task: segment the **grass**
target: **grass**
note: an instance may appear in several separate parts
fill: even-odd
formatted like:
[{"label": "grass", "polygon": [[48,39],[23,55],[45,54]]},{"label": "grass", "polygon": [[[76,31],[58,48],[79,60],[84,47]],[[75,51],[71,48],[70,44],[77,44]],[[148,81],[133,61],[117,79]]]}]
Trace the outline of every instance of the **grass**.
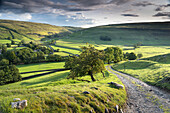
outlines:
[{"label": "grass", "polygon": [[[141,80],[152,85],[154,85],[164,89],[170,90],[170,81],[169,83],[170,73],[169,75],[170,71],[170,64],[165,64],[153,61],[147,60],[140,60],[138,61],[137,60],[133,61],[121,62],[112,66],[113,68],[117,70],[131,75],[132,76]],[[125,66],[125,70],[124,68]]]},{"label": "grass", "polygon": [[67,27],[62,27],[46,24],[37,23],[29,22],[20,21],[6,20],[0,20],[0,35],[1,35],[0,39],[4,39],[9,37],[14,38],[20,40],[24,40],[28,41],[33,40],[40,40],[46,37],[43,35],[49,35],[53,34],[58,33],[70,32],[71,33],[76,30],[78,30],[81,28]]},{"label": "grass", "polygon": [[6,40],[0,39],[0,43],[4,44],[8,43],[12,43],[11,42],[10,40]]},{"label": "grass", "polygon": [[[62,40],[64,41],[82,43],[86,43],[86,42],[94,44],[100,44],[119,45],[132,45],[138,42],[142,42],[142,44],[147,45],[159,46],[160,45],[169,45],[168,41],[169,42],[170,41],[169,36],[169,28],[170,24],[168,22],[166,23],[158,23],[136,24],[124,24],[116,25],[102,26],[85,29],[82,30],[65,37]],[[111,38],[113,40],[109,41],[102,41],[100,40],[100,36],[107,36]]]},{"label": "grass", "polygon": [[51,63],[39,63],[31,64],[21,65],[17,65],[17,69],[18,68],[20,72],[26,72],[35,71],[44,70],[57,69],[61,69],[65,67],[63,67],[65,63],[63,62],[53,62]]},{"label": "grass", "polygon": [[[101,74],[98,74],[94,77],[99,77],[97,78],[101,80],[100,81],[88,83],[86,82],[81,82],[77,80],[66,79],[69,73],[68,71],[64,71],[62,72],[58,72],[40,77],[30,79],[15,83],[2,86],[0,86],[0,100],[1,106],[0,110],[3,112],[25,112],[23,113],[32,112],[36,113],[45,112],[67,112],[71,113],[78,112],[87,112],[87,113],[91,111],[96,112],[104,112],[106,108],[113,112],[114,110],[115,112],[115,106],[118,105],[122,108],[123,108],[126,101],[126,93],[125,89],[117,89],[113,87],[106,83],[113,81],[122,84],[120,80],[114,75],[110,73],[106,72],[105,73],[107,77],[103,79]],[[25,108],[21,110],[16,109],[12,109],[10,105],[10,102],[17,97],[18,97],[22,99],[27,99],[28,101],[28,106]],[[90,80],[90,77],[86,76],[78,79],[83,79]],[[89,94],[83,94],[84,91],[88,91],[91,93]],[[97,90],[92,87],[96,87],[100,89]]]},{"label": "grass", "polygon": [[72,49],[70,49],[62,47],[51,46],[52,48],[56,50],[59,49],[59,51],[63,52],[62,51],[68,52],[74,54],[80,54],[80,51]]},{"label": "grass", "polygon": [[134,51],[133,47],[130,47],[122,46],[120,47],[125,50],[123,50],[124,53],[128,52],[131,53],[129,52],[133,52],[137,54],[138,54],[142,53],[143,55],[142,59],[143,58],[146,58],[155,56],[160,55],[166,54],[170,53],[170,48],[169,50],[170,46],[140,46],[140,48],[136,48]]}]

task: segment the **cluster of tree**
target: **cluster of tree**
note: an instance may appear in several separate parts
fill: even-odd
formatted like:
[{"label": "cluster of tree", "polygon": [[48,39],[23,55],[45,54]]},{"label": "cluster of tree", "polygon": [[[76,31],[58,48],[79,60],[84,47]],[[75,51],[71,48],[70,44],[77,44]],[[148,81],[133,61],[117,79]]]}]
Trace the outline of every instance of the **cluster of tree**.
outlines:
[{"label": "cluster of tree", "polygon": [[110,37],[106,36],[100,36],[100,40],[107,41],[111,41],[112,39]]},{"label": "cluster of tree", "polygon": [[1,52],[0,53],[3,54],[7,52],[7,48],[4,44],[0,44],[0,48]]},{"label": "cluster of tree", "polygon": [[32,42],[32,41],[28,43],[26,43],[23,41],[22,41],[18,44],[21,46],[22,45],[30,48],[35,51],[41,51],[45,54],[53,54],[53,52],[54,52],[52,48],[40,45]]},{"label": "cluster of tree", "polygon": [[134,52],[128,53],[128,51],[125,55],[124,53],[124,58],[130,60],[135,60],[137,57],[135,53]]},{"label": "cluster of tree", "polygon": [[124,58],[130,60],[135,60],[135,59],[143,57],[143,55],[141,54],[137,54],[137,56],[134,52],[128,53],[128,51],[125,55],[124,53]]},{"label": "cluster of tree", "polygon": [[90,75],[92,80],[92,81],[96,81],[94,77],[94,74],[101,72],[103,75],[104,78],[104,74],[103,72],[105,69],[104,62],[110,63],[111,61],[115,62],[119,62],[119,61],[123,60],[123,54],[121,49],[117,47],[108,47],[107,49],[103,50],[100,51],[96,49],[90,45],[89,47],[82,47],[82,53],[78,56],[69,57],[67,61],[65,63],[65,67],[71,69],[70,72],[69,78],[82,77],[80,76]]},{"label": "cluster of tree", "polygon": [[104,61],[106,61],[109,65],[111,62],[112,61],[115,63],[122,61],[124,58],[123,54],[122,49],[121,49],[118,47],[108,47],[103,51],[105,51],[105,55],[104,59],[105,57]]},{"label": "cluster of tree", "polygon": [[139,48],[142,44],[143,43],[139,42],[133,45],[134,49]]},{"label": "cluster of tree", "polygon": [[4,53],[0,55],[0,59],[6,58],[7,59],[8,59],[11,64],[27,64],[31,63],[46,62],[61,61],[63,61],[67,58],[62,57],[58,55],[56,55],[50,54],[46,56],[45,54],[46,52],[45,53],[42,51],[35,51],[30,48],[25,48],[18,50],[14,50],[3,52]]},{"label": "cluster of tree", "polygon": [[15,82],[22,80],[22,78],[20,74],[18,69],[17,69],[15,65],[10,65],[8,60],[7,59],[4,59],[0,60],[0,85],[2,85]]}]

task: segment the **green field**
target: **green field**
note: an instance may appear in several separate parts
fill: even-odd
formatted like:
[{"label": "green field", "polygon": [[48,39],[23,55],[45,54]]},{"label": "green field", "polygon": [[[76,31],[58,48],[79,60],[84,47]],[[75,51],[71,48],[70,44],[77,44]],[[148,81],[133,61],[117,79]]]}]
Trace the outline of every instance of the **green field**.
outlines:
[{"label": "green field", "polygon": [[4,44],[8,43],[12,43],[11,42],[10,40],[4,40],[0,39],[0,43]]},{"label": "green field", "polygon": [[112,66],[113,68],[117,70],[131,75],[132,76],[141,80],[152,85],[157,86],[164,89],[170,90],[170,80],[169,82],[170,74],[170,54],[166,54],[166,57],[162,56],[157,56],[150,58],[148,58],[144,60],[137,60],[131,61],[121,62]]},{"label": "green field", "polygon": [[[59,52],[55,52],[54,54],[64,56],[68,56],[72,54],[80,54],[80,46],[87,46],[91,43],[96,49],[103,50],[108,47],[117,46],[121,48],[124,53],[129,52],[133,52],[136,54],[143,54],[142,58],[136,60],[124,61],[112,65],[112,67],[117,70],[126,73],[147,83],[164,89],[170,90],[170,84],[169,80],[170,76],[170,40],[169,36],[170,28],[170,22],[158,23],[146,23],[111,25],[83,29],[71,27],[61,27],[45,24],[26,22],[4,20],[0,20],[0,43],[10,43],[11,41],[6,39],[10,37],[17,42],[23,40],[30,41],[32,40],[37,41],[45,46],[49,46],[48,43],[53,39],[46,38],[43,36],[58,33],[64,33],[66,32],[73,33],[63,37],[56,37],[52,38],[57,40],[55,45],[49,45],[55,50],[59,49]],[[117,76],[105,71],[106,78],[103,78],[100,73],[95,75],[97,82],[86,82],[91,80],[90,76],[79,77],[77,80],[67,79],[70,72],[68,71],[54,72],[46,75],[47,70],[56,69],[63,69],[65,62],[46,62],[44,63],[40,63],[17,65],[20,73],[27,72],[33,73],[21,74],[22,78],[26,77],[35,76],[43,73],[44,75],[32,78],[18,82],[0,86],[0,112],[9,113],[29,113],[31,112],[36,113],[47,112],[51,113],[60,112],[72,113],[83,112],[89,113],[91,111],[98,113],[102,113],[105,112],[105,107],[115,113],[115,106],[118,105],[123,109],[127,99],[125,87],[124,89],[117,89],[107,83],[112,81],[123,85],[121,81],[117,77]],[[28,100],[28,106],[25,108],[20,110],[11,108],[10,102],[12,102],[13,98],[19,98]],[[108,36],[112,41],[104,41],[100,40],[100,36]],[[21,49],[26,47],[16,47],[16,45],[11,45],[13,46],[7,50],[16,49]],[[138,48],[134,49],[133,45],[139,42],[143,44]],[[83,94],[84,91],[89,91],[91,94]],[[43,38],[47,39],[47,41],[39,41]],[[43,71],[41,72],[33,72],[31,71]],[[93,87],[99,88],[97,90]],[[80,81],[85,80],[87,81]]]},{"label": "green field", "polygon": [[6,43],[11,41],[9,40],[5,40],[9,37],[10,37],[16,41],[20,41],[23,40],[27,41],[36,40],[40,40],[46,36],[51,35],[63,33],[71,33],[75,31],[80,29],[81,28],[67,27],[62,27],[46,24],[37,23],[29,22],[20,21],[6,20],[0,20],[0,39],[6,39],[4,40],[0,40],[0,43]]},{"label": "green field", "polygon": [[65,67],[63,67],[65,63],[63,62],[54,62],[52,63],[39,63],[31,64],[21,65],[17,65],[17,69],[18,68],[20,72],[24,72],[37,71],[44,70],[57,69],[61,69]]},{"label": "green field", "polygon": [[[102,44],[121,45],[132,45],[138,42],[140,42],[145,45],[151,45],[155,46],[164,45],[170,45],[169,43],[170,39],[169,37],[170,27],[170,22],[163,22],[161,23],[145,23],[147,24],[142,23],[130,24],[111,25],[95,27],[81,30],[68,36],[63,39],[62,40],[70,42],[84,43],[88,42],[89,43],[98,44]],[[104,41],[100,40],[101,35],[102,36],[107,36],[111,38],[111,41]]]},{"label": "green field", "polygon": [[[98,74],[94,77],[97,77],[100,81],[89,83],[76,80],[66,79],[66,78],[69,73],[68,71],[64,71],[62,72],[58,72],[51,74],[26,80],[19,82],[6,85],[2,86],[0,86],[0,101],[1,105],[0,110],[3,112],[25,112],[23,113],[32,112],[36,113],[43,112],[68,112],[72,113],[77,112],[90,112],[91,110],[97,112],[104,112],[106,108],[115,111],[115,106],[118,105],[122,108],[123,108],[126,101],[126,94],[125,89],[118,89],[113,87],[106,83],[113,81],[122,84],[120,80],[114,75],[107,72],[105,72],[106,76],[108,76],[104,79],[103,79],[101,74]],[[10,105],[10,102],[17,97],[23,99],[27,99],[28,101],[28,106],[25,108],[21,110],[16,109],[12,109]],[[86,76],[78,79],[90,80],[90,77]],[[84,91],[88,91],[91,93],[89,94],[83,94]],[[92,87],[96,87],[100,89],[97,90]]]}]

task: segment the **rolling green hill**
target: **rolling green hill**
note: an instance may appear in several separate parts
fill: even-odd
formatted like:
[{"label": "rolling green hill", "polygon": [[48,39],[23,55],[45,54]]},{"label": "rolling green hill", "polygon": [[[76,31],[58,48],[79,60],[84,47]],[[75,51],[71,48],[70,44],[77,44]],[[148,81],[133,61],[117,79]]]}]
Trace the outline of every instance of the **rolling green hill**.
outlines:
[{"label": "rolling green hill", "polygon": [[62,27],[46,24],[39,23],[27,22],[21,21],[5,20],[0,20],[0,42],[3,43],[8,43],[10,42],[9,38],[14,39],[16,40],[14,41],[25,40],[27,41],[32,40],[40,40],[46,36],[49,35],[60,34],[67,33],[71,33],[79,29],[80,28],[68,27]]},{"label": "rolling green hill", "polygon": [[[170,42],[170,34],[169,36],[170,28],[170,22],[155,22],[151,23],[139,23],[125,24],[121,24],[111,25],[101,26],[85,29],[79,31],[70,35],[69,37],[65,37],[64,39],[65,41],[80,42],[85,42],[99,44],[105,44],[124,45],[132,45],[138,42],[140,42],[144,45],[152,45],[156,46],[161,45],[170,45],[169,40]],[[110,39],[109,41],[104,41],[99,39],[102,37],[106,37]]]}]

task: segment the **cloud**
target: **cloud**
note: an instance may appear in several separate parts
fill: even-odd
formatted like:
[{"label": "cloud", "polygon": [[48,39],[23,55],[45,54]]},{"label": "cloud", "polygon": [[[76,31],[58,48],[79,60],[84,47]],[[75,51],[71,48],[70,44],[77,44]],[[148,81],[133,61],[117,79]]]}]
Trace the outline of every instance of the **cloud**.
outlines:
[{"label": "cloud", "polygon": [[170,7],[170,4],[166,4],[168,5],[160,5],[154,10],[157,11],[163,11],[165,8]]},{"label": "cloud", "polygon": [[117,5],[121,5],[131,1],[133,0],[0,0],[2,3],[0,10],[1,13],[5,13],[9,11],[15,13],[52,13],[54,9],[59,10],[74,12],[81,11],[89,11],[94,10],[96,9],[92,6],[108,5],[113,4]]},{"label": "cloud", "polygon": [[129,17],[139,17],[139,15],[135,14],[121,14],[122,16]]},{"label": "cloud", "polygon": [[155,17],[170,17],[170,12],[160,12],[158,13],[152,16]]},{"label": "cloud", "polygon": [[66,3],[68,2],[64,3],[58,2],[58,0],[53,1],[49,0],[4,0],[2,1],[2,5],[0,11],[1,12],[7,12],[9,11],[15,13],[49,13],[53,11],[55,9],[59,10],[62,9],[60,10],[71,11],[88,11],[92,9],[83,8],[85,7],[80,7],[76,5],[70,5]]},{"label": "cloud", "polygon": [[154,5],[156,5],[152,3],[147,1],[143,1],[141,2],[140,2],[132,4],[132,6],[139,6],[144,7]]},{"label": "cloud", "polygon": [[1,19],[11,19],[12,18],[14,20],[24,21],[28,21],[32,19],[32,15],[28,13],[19,14],[15,14],[11,12],[6,13],[0,14],[1,15]]},{"label": "cloud", "polygon": [[71,2],[78,4],[82,6],[86,6],[87,7],[99,5],[113,4],[119,5],[124,4],[133,0],[71,0]]}]

